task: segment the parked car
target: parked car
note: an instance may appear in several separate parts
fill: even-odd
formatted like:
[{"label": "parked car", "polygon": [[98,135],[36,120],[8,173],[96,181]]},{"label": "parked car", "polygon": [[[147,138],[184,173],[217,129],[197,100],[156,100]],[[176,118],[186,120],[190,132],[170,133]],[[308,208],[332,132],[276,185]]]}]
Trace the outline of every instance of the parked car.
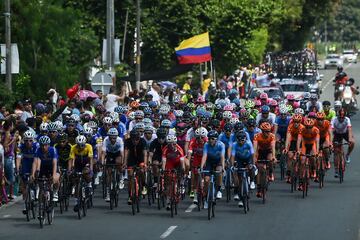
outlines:
[{"label": "parked car", "polygon": [[357,61],[357,56],[354,50],[344,50],[343,52],[343,56],[342,56],[344,61],[347,62],[351,63],[355,63],[356,65]]},{"label": "parked car", "polygon": [[330,67],[336,67],[340,65],[343,65],[344,61],[343,60],[340,56],[341,55],[335,54],[329,54],[326,58],[325,60],[324,69],[326,69]]}]

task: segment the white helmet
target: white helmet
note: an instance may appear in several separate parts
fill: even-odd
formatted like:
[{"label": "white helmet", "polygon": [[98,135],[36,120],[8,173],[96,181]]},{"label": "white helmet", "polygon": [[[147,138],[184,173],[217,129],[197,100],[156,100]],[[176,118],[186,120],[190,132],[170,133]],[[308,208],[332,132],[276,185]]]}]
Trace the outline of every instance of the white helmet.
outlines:
[{"label": "white helmet", "polygon": [[234,125],[235,124],[240,121],[239,120],[238,118],[231,118],[229,122],[229,123]]},{"label": "white helmet", "polygon": [[224,111],[223,114],[223,118],[226,119],[231,119],[232,115],[233,114],[229,111]]},{"label": "white helmet", "polygon": [[89,127],[84,127],[84,134],[88,135],[92,135],[93,133],[93,129]]},{"label": "white helmet", "polygon": [[44,122],[40,124],[40,131],[48,131],[48,123]]},{"label": "white helmet", "polygon": [[281,114],[287,114],[288,112],[288,108],[284,105],[280,105],[279,112]]},{"label": "white helmet", "polygon": [[110,116],[113,120],[113,121],[118,118],[119,118],[119,114],[116,112],[112,112],[111,111]]},{"label": "white helmet", "polygon": [[113,119],[110,117],[106,117],[103,119],[103,123],[106,124],[112,124],[113,123]]},{"label": "white helmet", "polygon": [[195,130],[195,136],[200,137],[198,136],[202,137],[206,137],[207,136],[207,132],[205,128],[203,127],[201,127]]},{"label": "white helmet", "polygon": [[335,101],[334,103],[334,107],[342,107],[342,105],[341,101]]},{"label": "white helmet", "polygon": [[115,128],[110,128],[107,133],[108,136],[118,136],[118,130]]},{"label": "white helmet", "polygon": [[83,145],[81,144],[86,144],[86,140],[87,141],[85,136],[84,135],[80,135],[78,136],[77,136],[75,140],[76,144]]},{"label": "white helmet", "polygon": [[145,125],[146,126],[152,126],[152,120],[149,118],[145,118],[144,117],[143,122]]},{"label": "white helmet", "polygon": [[56,122],[55,120],[56,127],[57,125],[57,130],[59,131],[63,130],[63,123],[61,121],[57,120]]},{"label": "white helmet", "polygon": [[35,135],[33,131],[29,130],[27,130],[24,134],[23,136],[25,140],[26,139],[33,140],[35,137]]},{"label": "white helmet", "polygon": [[139,122],[135,124],[134,128],[137,129],[144,129],[145,128],[145,124],[143,122]]},{"label": "white helmet", "polygon": [[79,115],[75,114],[73,114],[69,117],[71,118],[77,122],[81,121],[80,120],[80,119]]},{"label": "white helmet", "polygon": [[161,122],[161,126],[164,127],[171,127],[171,121],[167,119],[165,119]]},{"label": "white helmet", "polygon": [[295,114],[299,114],[304,115],[305,112],[304,111],[302,108],[296,108],[294,112]]},{"label": "white helmet", "polygon": [[176,143],[177,141],[177,137],[174,135],[168,135],[166,138],[167,143]]},{"label": "white helmet", "polygon": [[138,117],[139,117],[143,118],[144,116],[144,112],[142,110],[138,110],[136,111],[135,112],[135,118]]}]

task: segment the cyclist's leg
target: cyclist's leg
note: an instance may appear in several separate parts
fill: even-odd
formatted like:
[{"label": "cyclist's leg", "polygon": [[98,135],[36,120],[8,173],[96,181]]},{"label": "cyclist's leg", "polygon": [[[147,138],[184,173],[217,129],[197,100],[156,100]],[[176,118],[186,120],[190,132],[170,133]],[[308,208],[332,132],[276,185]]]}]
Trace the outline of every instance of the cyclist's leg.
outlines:
[{"label": "cyclist's leg", "polygon": [[159,179],[159,168],[160,164],[159,161],[155,160],[152,163],[152,168],[154,179],[154,184],[157,184]]}]

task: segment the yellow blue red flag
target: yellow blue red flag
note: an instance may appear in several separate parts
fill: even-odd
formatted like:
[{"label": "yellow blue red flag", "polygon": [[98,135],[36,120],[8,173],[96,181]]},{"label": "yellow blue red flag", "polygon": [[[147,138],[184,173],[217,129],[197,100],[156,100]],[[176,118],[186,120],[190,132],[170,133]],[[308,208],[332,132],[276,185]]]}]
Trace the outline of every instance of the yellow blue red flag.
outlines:
[{"label": "yellow blue red flag", "polygon": [[179,46],[175,49],[179,64],[189,64],[206,62],[211,60],[212,59],[211,54],[211,50],[209,38],[209,34],[207,31],[206,33],[200,34],[185,40],[181,42]]}]

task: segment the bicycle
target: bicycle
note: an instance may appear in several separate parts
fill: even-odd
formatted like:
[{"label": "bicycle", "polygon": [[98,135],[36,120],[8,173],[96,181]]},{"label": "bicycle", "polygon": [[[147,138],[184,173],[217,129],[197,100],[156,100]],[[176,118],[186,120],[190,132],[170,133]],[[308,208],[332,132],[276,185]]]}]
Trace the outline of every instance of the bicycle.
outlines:
[{"label": "bicycle", "polygon": [[62,169],[61,172],[60,184],[59,193],[59,199],[60,211],[61,215],[64,211],[68,211],[70,194],[70,190],[71,188],[68,174],[66,169]]},{"label": "bicycle", "polygon": [[169,195],[168,197],[170,201],[170,209],[171,217],[174,217],[174,215],[177,215],[177,209],[180,197],[181,197],[180,190],[178,187],[179,183],[178,180],[177,171],[174,169],[170,170],[166,170],[162,172],[165,173],[165,174],[167,178],[167,182],[169,182],[168,186],[170,186],[168,190],[169,190]]},{"label": "bicycle", "polygon": [[38,208],[38,217],[41,229],[45,223],[46,219],[48,223],[50,226],[53,222],[54,216],[54,210],[52,198],[51,181],[49,178],[44,177],[40,177],[36,179],[36,180],[39,187]]},{"label": "bicycle", "polygon": [[[349,144],[348,142],[341,143],[343,142],[334,142],[334,148],[336,149],[334,152],[334,162],[337,162],[335,166],[335,170],[337,168],[339,172],[339,182],[342,183],[343,183],[344,179],[345,165],[345,153],[342,146],[346,145],[350,145]],[[335,159],[339,159],[339,161],[335,161]]]},{"label": "bicycle", "polygon": [[146,172],[146,181],[147,195],[148,201],[149,207],[150,205],[155,203],[155,190],[153,186],[154,186],[154,177],[152,171],[152,164],[150,164]]},{"label": "bicycle", "polygon": [[23,177],[23,178],[27,184],[26,185],[26,195],[25,200],[26,214],[26,218],[29,223],[30,219],[35,219],[36,217],[35,198],[35,196],[34,187],[32,183],[30,183],[30,174],[25,174]]},{"label": "bicycle", "polygon": [[[130,189],[130,198],[132,203],[131,204],[132,210],[132,214],[135,215],[135,212],[139,213],[140,211],[139,203],[140,199],[140,189],[138,175],[138,171],[141,169],[138,167],[132,167],[133,171],[134,170],[132,175],[130,178],[130,185],[129,184]],[[131,188],[130,186],[131,185]]]},{"label": "bicycle", "polygon": [[266,201],[266,194],[268,190],[269,183],[268,179],[269,173],[269,164],[272,162],[269,160],[257,160],[257,163],[260,164],[264,164],[266,165],[265,169],[264,167],[259,168],[258,166],[260,179],[259,184],[260,188],[259,189],[262,195],[262,201],[264,205]]},{"label": "bicycle", "polygon": [[242,168],[234,167],[233,170],[237,173],[239,181],[238,191],[240,195],[241,200],[243,203],[243,207],[245,215],[249,210],[249,186],[248,178],[249,176],[248,168]]},{"label": "bicycle", "polygon": [[309,174],[310,176],[310,164],[309,162],[310,158],[315,157],[315,162],[317,161],[316,156],[313,154],[300,154],[300,156],[304,156],[306,157],[303,171],[301,173],[299,179],[301,183],[302,181],[302,198],[304,198],[308,196],[308,191],[310,179]]},{"label": "bicycle", "polygon": [[230,168],[230,164],[229,161],[226,161],[226,166],[227,166],[225,171],[225,175],[224,179],[225,183],[226,198],[226,202],[229,202],[231,199],[231,193],[232,177],[232,172]]},{"label": "bicycle", "polygon": [[221,171],[216,171],[202,170],[203,175],[204,174],[206,173],[210,174],[210,178],[207,195],[206,198],[208,205],[208,220],[215,217],[215,212],[216,198],[215,196],[216,192],[215,175],[221,174],[223,172]]},{"label": "bicycle", "polygon": [[112,210],[117,207],[118,207],[119,195],[119,188],[118,179],[119,177],[118,170],[116,169],[118,165],[116,164],[106,164],[105,167],[105,172],[107,172],[106,175],[108,174],[108,170],[110,169],[110,173],[108,177],[110,178],[109,183],[110,181],[110,186],[107,186],[107,184],[104,185],[107,187],[109,187],[110,199],[110,210]]},{"label": "bicycle", "polygon": [[286,166],[287,158],[287,154],[281,153],[280,158],[280,179],[283,180],[284,180],[285,176]]},{"label": "bicycle", "polygon": [[329,149],[329,147],[324,147],[326,148],[321,149],[319,155],[317,165],[317,174],[319,182],[319,187],[320,189],[324,187],[324,179],[326,171],[325,166],[326,166],[325,157],[323,151],[325,149]]},{"label": "bicycle", "polygon": [[92,195],[90,187],[88,187],[88,184],[83,177],[83,173],[81,172],[76,172],[74,173],[76,180],[76,190],[78,197],[78,212],[77,210],[78,219],[81,219],[82,217],[86,217],[87,213],[87,209],[92,207],[93,205]]},{"label": "bicycle", "polygon": [[292,151],[294,155],[290,166],[288,166],[290,171],[291,190],[291,193],[293,193],[297,186],[298,177],[299,163],[299,159],[296,153],[296,151]]},{"label": "bicycle", "polygon": [[194,175],[197,175],[196,189],[197,203],[197,208],[199,212],[204,205],[204,194],[203,185],[203,181],[202,177],[200,173],[200,169],[198,168],[194,168]]},{"label": "bicycle", "polygon": [[159,180],[158,185],[156,190],[157,200],[157,206],[160,211],[162,205],[162,207],[165,207],[165,194],[164,190],[165,182],[164,176],[162,174],[159,176]]}]

